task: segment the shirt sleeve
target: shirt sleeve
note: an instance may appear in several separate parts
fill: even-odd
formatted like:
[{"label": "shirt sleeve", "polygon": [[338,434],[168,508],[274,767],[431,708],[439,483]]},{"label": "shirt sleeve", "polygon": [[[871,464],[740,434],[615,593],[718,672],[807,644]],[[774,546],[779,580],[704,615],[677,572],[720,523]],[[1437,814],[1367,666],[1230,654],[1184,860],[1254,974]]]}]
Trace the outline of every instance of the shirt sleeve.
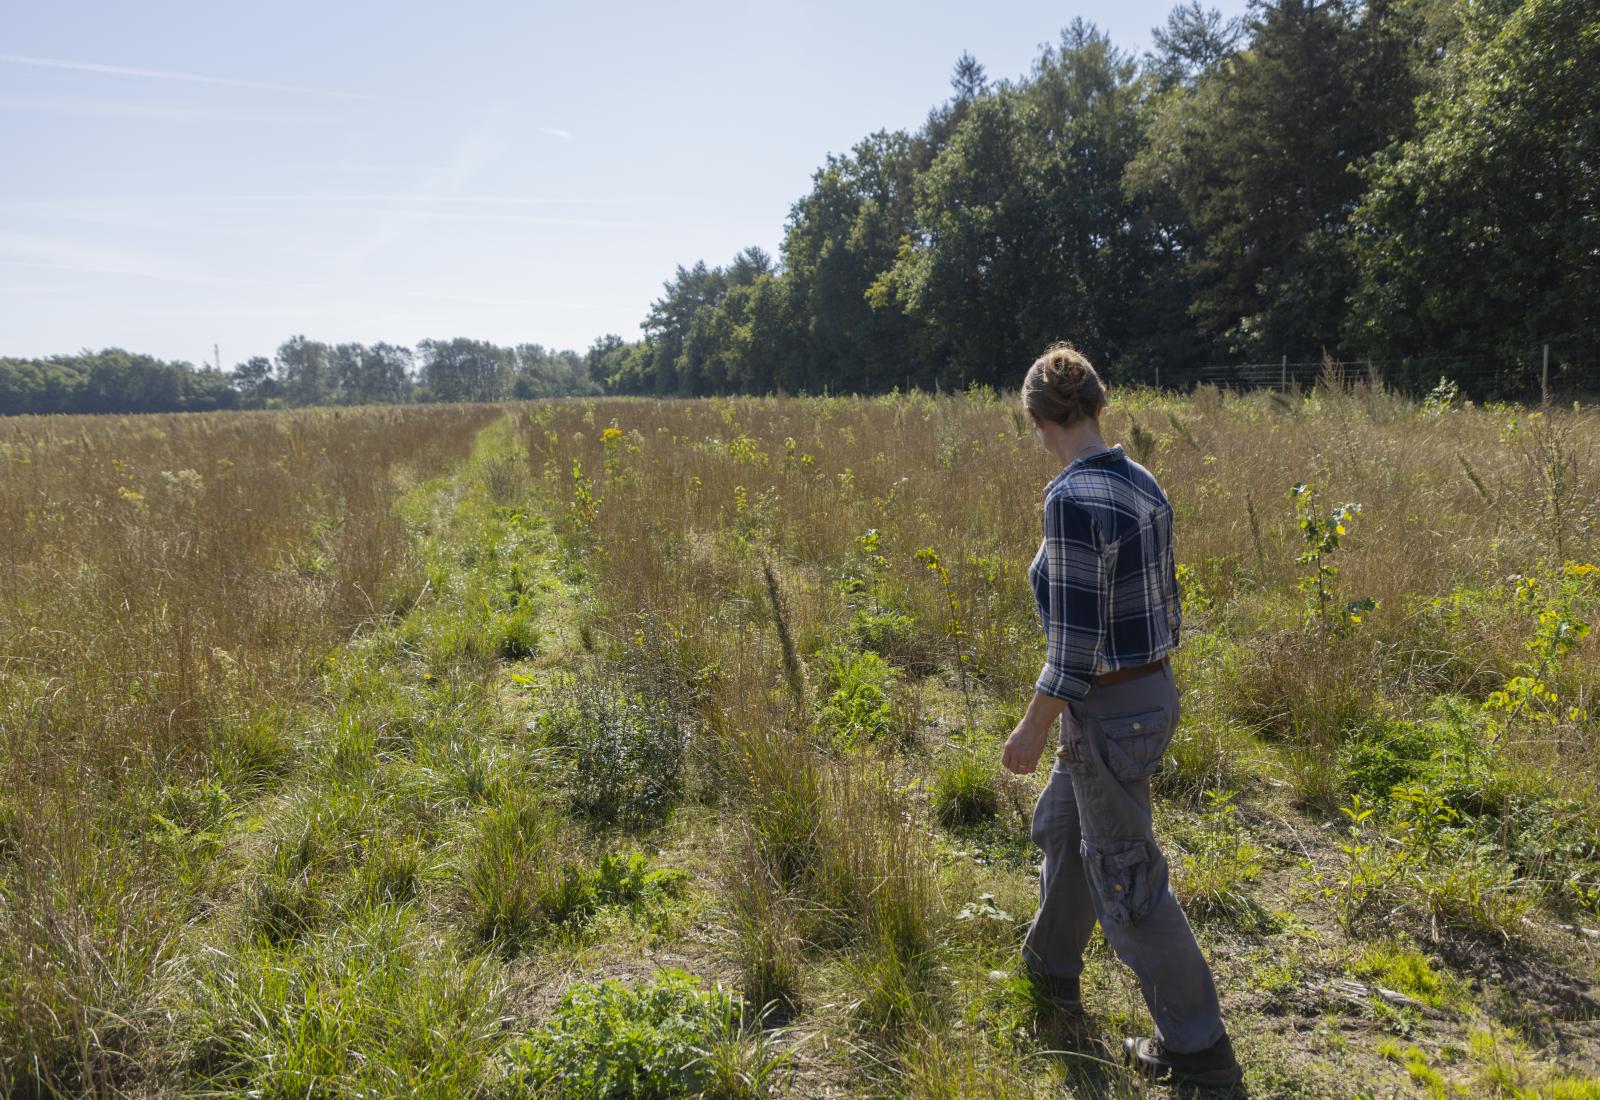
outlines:
[{"label": "shirt sleeve", "polygon": [[1100,530],[1090,513],[1059,493],[1046,499],[1044,511],[1045,544],[1048,564],[1049,605],[1046,626],[1047,641],[1046,660],[1034,686],[1038,692],[1060,698],[1080,701],[1086,696],[1105,637],[1108,583]]}]

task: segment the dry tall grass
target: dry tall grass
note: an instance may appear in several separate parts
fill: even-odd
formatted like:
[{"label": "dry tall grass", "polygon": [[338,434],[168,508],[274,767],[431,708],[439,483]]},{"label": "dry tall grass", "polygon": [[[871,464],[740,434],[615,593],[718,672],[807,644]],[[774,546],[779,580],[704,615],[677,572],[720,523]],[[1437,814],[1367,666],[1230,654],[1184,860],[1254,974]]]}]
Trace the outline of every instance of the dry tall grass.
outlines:
[{"label": "dry tall grass", "polygon": [[[898,705],[914,715],[930,682],[949,692],[937,709],[957,721],[941,731],[970,746],[998,744],[1031,689],[1045,651],[1025,571],[1041,537],[1041,492],[1058,468],[1035,440],[1012,394],[966,393],[866,399],[572,400],[522,410],[519,423],[535,473],[563,506],[567,545],[614,623],[628,623],[674,651],[672,664],[710,685],[709,712],[723,716],[722,793],[745,820],[729,841],[726,881],[745,987],[759,998],[806,1004],[815,951],[854,950],[852,1014],[882,1065],[915,1066],[918,1035],[940,1034],[936,966],[950,909],[928,857],[927,812],[908,791],[936,767],[887,745],[847,751],[805,733],[826,646],[871,638],[904,675]],[[1276,772],[1313,820],[1338,825],[1351,780],[1342,755],[1351,739],[1421,723],[1441,694],[1479,706],[1526,669],[1539,611],[1516,602],[1516,576],[1543,577],[1544,592],[1566,591],[1564,564],[1600,558],[1600,415],[1593,411],[1421,406],[1369,386],[1329,380],[1305,394],[1116,394],[1104,428],[1157,474],[1174,503],[1188,627],[1178,660],[1187,716],[1162,783],[1194,800],[1208,787],[1254,785]],[[1600,810],[1594,692],[1600,677],[1600,631],[1544,669],[1571,715],[1513,713],[1494,733],[1495,783],[1519,789],[1541,823],[1519,841],[1523,854],[1475,857],[1472,884],[1446,879],[1448,859],[1400,839],[1394,876],[1416,895],[1383,900],[1503,934],[1520,919],[1499,901],[1532,885],[1557,909],[1582,902],[1593,864],[1541,865],[1539,836],[1560,834],[1573,851],[1597,850],[1595,830],[1560,823],[1573,805]],[[1343,502],[1362,506],[1328,557],[1331,619],[1317,619],[1292,486],[1312,483],[1320,517]],[[1377,607],[1348,624],[1341,609],[1370,596]],[[1344,892],[1381,888],[1344,869]],[[1414,817],[1397,827],[1413,840],[1427,827]],[[1562,613],[1592,622],[1594,607],[1568,606]]]},{"label": "dry tall grass", "polygon": [[173,938],[208,892],[160,842],[160,818],[176,830],[194,824],[210,778],[259,775],[284,766],[296,749],[280,721],[306,694],[319,661],[364,621],[405,608],[422,585],[398,501],[405,488],[458,462],[494,408],[417,407],[276,414],[14,419],[0,426],[0,769],[0,1092],[108,1093],[135,1073],[133,1036],[149,1026]]},{"label": "dry tall grass", "polygon": [[[1322,743],[1373,710],[1425,702],[1441,690],[1484,696],[1514,675],[1534,623],[1503,601],[1481,600],[1468,615],[1455,613],[1463,598],[1568,561],[1593,561],[1600,539],[1600,413],[1555,409],[1541,414],[1517,407],[1427,409],[1376,389],[1321,387],[1307,395],[1229,395],[1204,387],[1190,399],[1129,393],[1106,414],[1107,436],[1143,453],[1177,508],[1176,543],[1197,625],[1240,645],[1204,659],[1239,663],[1224,709],[1260,729]],[[617,609],[674,625],[695,666],[727,661],[722,641],[738,634],[741,672],[764,686],[783,668],[760,563],[767,554],[779,563],[790,634],[807,657],[846,628],[851,613],[835,582],[861,560],[857,537],[877,530],[884,590],[913,621],[924,642],[1001,701],[1025,694],[1038,670],[1043,648],[1025,570],[1040,538],[1040,491],[1057,469],[1024,425],[1012,395],[678,401],[623,399],[561,402],[521,413],[532,460],[555,491],[572,500],[575,461],[598,504],[587,527],[605,597]],[[1342,597],[1374,597],[1380,605],[1349,637],[1327,644],[1300,632],[1303,543],[1288,490],[1311,481],[1325,503],[1356,502],[1364,506],[1337,554]],[[1569,737],[1529,751],[1589,779],[1600,774],[1594,754]],[[1592,637],[1565,666],[1573,684],[1593,685],[1600,652]],[[726,685],[724,689],[747,716],[752,687]],[[947,582],[916,552],[933,549]]]}]

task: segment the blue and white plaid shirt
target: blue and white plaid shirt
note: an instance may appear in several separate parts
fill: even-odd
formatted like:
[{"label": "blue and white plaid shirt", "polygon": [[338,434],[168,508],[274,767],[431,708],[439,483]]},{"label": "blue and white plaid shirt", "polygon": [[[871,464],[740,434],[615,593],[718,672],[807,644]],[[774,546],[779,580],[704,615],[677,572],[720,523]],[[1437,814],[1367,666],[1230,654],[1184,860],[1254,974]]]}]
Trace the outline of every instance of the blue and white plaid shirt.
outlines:
[{"label": "blue and white plaid shirt", "polygon": [[1180,626],[1179,595],[1171,543],[1172,507],[1150,471],[1127,456],[1120,444],[1092,451],[1075,459],[1045,486],[1044,538],[1030,566],[1029,576],[1047,638],[1046,661],[1035,685],[1039,693],[1079,701],[1089,692],[1091,676],[1153,661],[1177,646]]}]

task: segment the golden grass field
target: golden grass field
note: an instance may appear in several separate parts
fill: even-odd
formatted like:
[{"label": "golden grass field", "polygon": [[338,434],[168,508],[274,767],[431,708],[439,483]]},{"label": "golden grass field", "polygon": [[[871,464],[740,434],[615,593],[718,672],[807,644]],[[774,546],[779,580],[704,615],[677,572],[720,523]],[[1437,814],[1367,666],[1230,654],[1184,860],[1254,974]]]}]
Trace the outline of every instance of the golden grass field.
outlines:
[{"label": "golden grass field", "polygon": [[[1025,706],[1045,650],[1025,571],[1041,537],[1042,488],[1056,470],[1010,393],[536,403],[103,418],[16,418],[0,424],[0,1096],[1167,1097],[1118,1066],[1120,1035],[1150,1027],[1132,975],[1095,937],[1081,1022],[1057,1017],[1019,975],[1016,950],[1038,892],[1027,818],[1045,776],[1004,773],[999,748]],[[1600,507],[1600,412],[1414,401],[1334,380],[1294,394],[1113,392],[1105,433],[1156,472],[1173,501],[1186,623],[1177,662],[1185,718],[1156,782],[1157,831],[1219,986],[1250,1096],[1600,1097]]]}]

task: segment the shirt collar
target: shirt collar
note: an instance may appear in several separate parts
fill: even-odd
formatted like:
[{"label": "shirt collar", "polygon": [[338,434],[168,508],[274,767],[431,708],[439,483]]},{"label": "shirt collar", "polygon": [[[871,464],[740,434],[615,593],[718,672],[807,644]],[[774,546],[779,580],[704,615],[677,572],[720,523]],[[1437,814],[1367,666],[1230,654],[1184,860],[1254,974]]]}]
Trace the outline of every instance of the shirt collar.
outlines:
[{"label": "shirt collar", "polygon": [[1082,464],[1101,461],[1109,457],[1120,457],[1124,451],[1121,443],[1109,445],[1093,448],[1079,455],[1052,478],[1046,485],[1047,491],[1061,480],[1071,471]]}]

